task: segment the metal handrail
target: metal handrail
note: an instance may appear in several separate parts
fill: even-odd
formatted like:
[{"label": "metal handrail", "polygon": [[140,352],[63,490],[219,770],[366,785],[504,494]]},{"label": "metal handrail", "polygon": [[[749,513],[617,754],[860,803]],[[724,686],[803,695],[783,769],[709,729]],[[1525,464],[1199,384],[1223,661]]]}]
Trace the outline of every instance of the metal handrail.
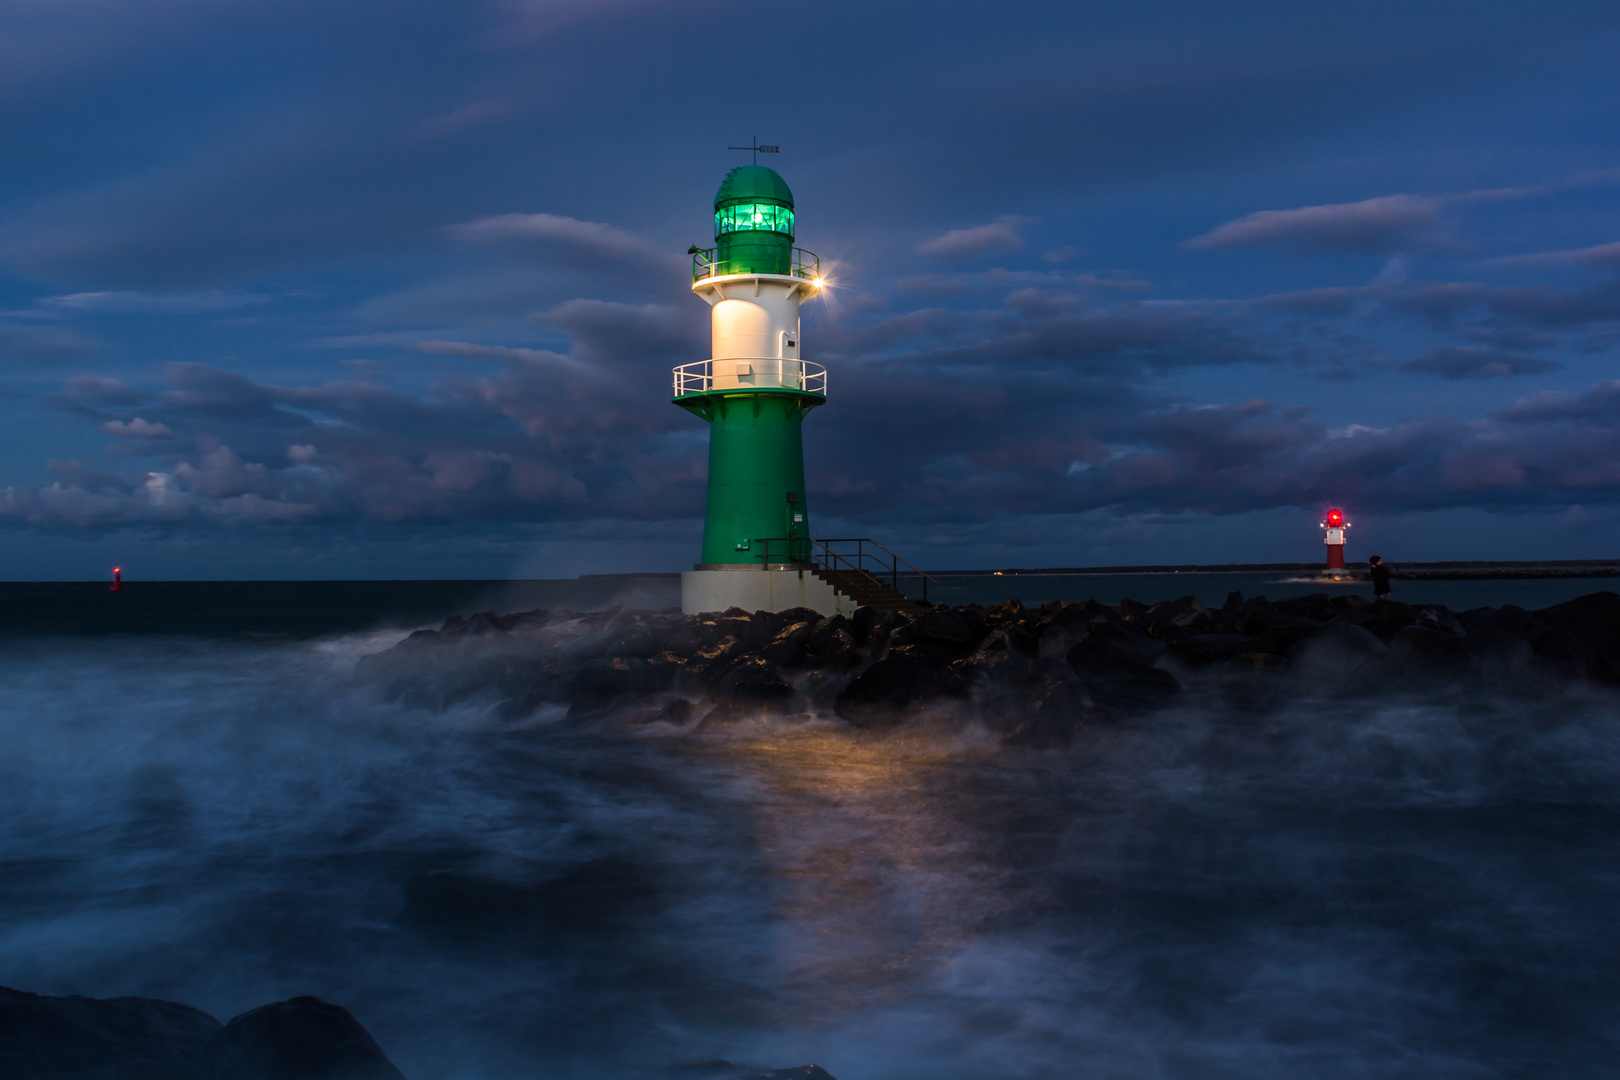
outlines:
[{"label": "metal handrail", "polygon": [[[922,603],[929,603],[928,588],[930,583],[938,585],[938,581],[871,538],[838,538],[822,540],[799,537],[754,538],[754,543],[764,545],[760,558],[766,566],[771,565],[771,544],[786,545],[785,554],[779,549],[777,563],[797,563],[813,557],[812,546],[820,549],[820,558],[826,569],[835,570],[843,569],[872,578],[882,584],[882,576],[867,569],[865,563],[868,558],[874,561],[877,570],[888,574],[890,588],[905,595],[902,582],[909,588],[920,588]],[[857,550],[853,553],[833,551],[832,544],[855,544]],[[876,548],[877,552],[866,552],[867,545]]]},{"label": "metal handrail", "polygon": [[725,357],[701,361],[675,367],[672,373],[672,384],[675,397],[706,392],[715,388],[714,363],[744,362],[755,364],[780,365],[779,382],[739,384],[735,389],[782,389],[799,390],[825,397],[827,374],[824,366],[814,362],[780,357]]},{"label": "metal handrail", "polygon": [[[792,250],[792,262],[788,275],[812,281],[821,276],[819,257],[813,253],[795,246]],[[693,272],[692,279],[694,283],[714,276],[726,276],[718,274],[717,267],[720,265],[716,258],[716,248],[695,248],[692,253],[693,257]]]}]

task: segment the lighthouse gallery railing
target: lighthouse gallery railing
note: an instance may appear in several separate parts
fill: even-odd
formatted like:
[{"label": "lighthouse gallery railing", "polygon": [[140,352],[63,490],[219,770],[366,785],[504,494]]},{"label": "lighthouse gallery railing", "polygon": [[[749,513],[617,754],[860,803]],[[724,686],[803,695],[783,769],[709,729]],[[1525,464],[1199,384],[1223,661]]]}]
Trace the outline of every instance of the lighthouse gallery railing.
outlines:
[{"label": "lighthouse gallery railing", "polygon": [[[716,259],[716,249],[693,247],[690,252],[693,257],[693,272],[692,279],[694,283],[714,276],[725,276],[720,271],[720,265]],[[813,253],[795,246],[792,250],[792,262],[788,271],[789,275],[809,280],[813,280],[821,276],[819,257]]]},{"label": "lighthouse gallery railing", "polygon": [[826,396],[826,368],[818,363],[778,357],[731,357],[701,361],[673,368],[673,389],[675,397],[717,390],[791,389]]}]

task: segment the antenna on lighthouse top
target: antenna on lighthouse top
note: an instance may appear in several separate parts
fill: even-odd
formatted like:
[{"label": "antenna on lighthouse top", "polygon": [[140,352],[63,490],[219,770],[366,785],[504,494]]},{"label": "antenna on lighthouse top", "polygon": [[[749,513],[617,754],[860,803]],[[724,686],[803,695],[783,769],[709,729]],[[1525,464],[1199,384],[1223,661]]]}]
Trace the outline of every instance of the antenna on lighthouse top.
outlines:
[{"label": "antenna on lighthouse top", "polygon": [[757,136],[752,136],[752,146],[744,147],[736,146],[728,147],[729,150],[750,150],[753,154],[753,164],[757,164],[757,153],[780,153],[780,149],[779,145],[761,145],[757,143]]}]

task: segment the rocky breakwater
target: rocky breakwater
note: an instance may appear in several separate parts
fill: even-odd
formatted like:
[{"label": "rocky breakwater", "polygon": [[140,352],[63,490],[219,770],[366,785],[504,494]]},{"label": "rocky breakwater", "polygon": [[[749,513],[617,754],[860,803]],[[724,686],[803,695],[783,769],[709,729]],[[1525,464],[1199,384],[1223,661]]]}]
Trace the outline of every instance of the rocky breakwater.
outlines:
[{"label": "rocky breakwater", "polygon": [[491,699],[512,719],[551,707],[575,722],[601,718],[702,727],[760,713],[831,712],[859,728],[896,725],[929,708],[966,714],[1013,745],[1060,746],[1086,725],[1115,722],[1174,703],[1189,691],[1247,695],[1375,691],[1395,685],[1451,681],[1538,693],[1552,683],[1620,684],[1620,595],[1603,591],[1533,613],[1511,606],[1466,611],[1324,594],[1274,601],[1233,594],[1217,609],[1190,597],[1153,604],[1050,603],[1033,609],[1013,600],[990,608],[941,606],[912,615],[861,609],[851,617],[824,617],[807,609],[684,616],[669,612],[532,612],[450,618],[440,630],[419,630],[391,650],[361,659],[357,672],[407,703],[439,709],[475,698]]}]

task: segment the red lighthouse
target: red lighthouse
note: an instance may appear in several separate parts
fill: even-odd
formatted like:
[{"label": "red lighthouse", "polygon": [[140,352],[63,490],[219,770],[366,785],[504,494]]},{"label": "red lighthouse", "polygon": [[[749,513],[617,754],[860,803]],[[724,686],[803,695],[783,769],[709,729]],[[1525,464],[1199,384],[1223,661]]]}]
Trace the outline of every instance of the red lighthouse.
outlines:
[{"label": "red lighthouse", "polygon": [[1320,526],[1325,530],[1326,566],[1327,570],[1343,570],[1345,566],[1344,556],[1345,532],[1351,525],[1345,519],[1343,510],[1339,508],[1329,508]]}]

